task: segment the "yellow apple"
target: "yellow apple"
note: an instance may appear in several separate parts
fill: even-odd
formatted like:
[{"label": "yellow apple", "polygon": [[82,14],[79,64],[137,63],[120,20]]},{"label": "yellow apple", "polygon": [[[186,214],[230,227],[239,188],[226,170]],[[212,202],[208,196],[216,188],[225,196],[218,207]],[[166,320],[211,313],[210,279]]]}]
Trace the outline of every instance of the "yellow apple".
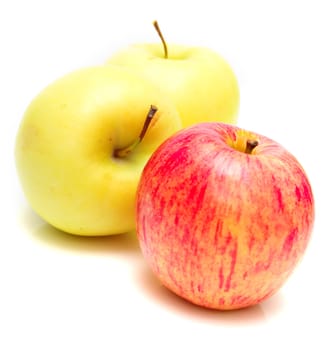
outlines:
[{"label": "yellow apple", "polygon": [[236,77],[231,67],[220,54],[208,48],[171,44],[166,45],[163,40],[163,45],[156,43],[134,44],[113,54],[107,62],[124,66],[148,79],[165,91],[175,103],[181,118],[184,127],[200,122],[213,121],[221,121],[232,124],[236,124],[239,104],[239,90]]},{"label": "yellow apple", "polygon": [[[104,65],[104,66],[84,68],[68,74],[52,83],[37,95],[28,107],[23,118],[17,134],[15,154],[18,174],[25,196],[32,207],[45,221],[66,232],[81,235],[106,235],[126,232],[135,229],[135,215],[134,204],[137,185],[143,168],[153,151],[169,136],[181,128],[181,122],[175,107],[155,86],[122,68]],[[155,113],[148,129],[148,122]]]}]

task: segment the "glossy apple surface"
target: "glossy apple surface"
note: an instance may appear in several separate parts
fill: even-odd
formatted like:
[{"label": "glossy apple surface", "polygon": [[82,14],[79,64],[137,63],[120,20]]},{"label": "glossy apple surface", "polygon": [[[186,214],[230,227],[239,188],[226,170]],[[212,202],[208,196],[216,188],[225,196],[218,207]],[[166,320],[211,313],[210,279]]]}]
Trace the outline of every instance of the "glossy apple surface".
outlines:
[{"label": "glossy apple surface", "polygon": [[314,219],[314,201],[311,186],[304,170],[296,158],[279,144],[261,135],[221,123],[201,123],[178,132],[163,143],[154,153],[143,171],[137,194],[137,232],[142,252],[153,272],[167,288],[191,302],[208,308],[219,309],[238,309],[259,303],[275,293],[285,282],[305,252],[312,231]]},{"label": "glossy apple surface", "polygon": [[200,122],[219,121],[236,124],[239,105],[239,89],[236,77],[230,65],[216,52],[208,48],[187,46],[172,44],[168,44],[168,58],[164,57],[163,45],[158,44],[136,44],[115,53],[108,62],[124,66],[148,79],[161,88],[174,102],[180,115],[184,127]]},{"label": "glossy apple surface", "polygon": [[[66,75],[52,83],[42,91],[29,105],[24,115],[17,134],[15,154],[18,174],[25,196],[32,207],[45,221],[66,232],[81,235],[106,235],[126,232],[135,229],[135,212],[134,205],[136,189],[142,169],[151,154],[163,140],[181,127],[180,120],[175,108],[163,95],[147,82],[123,69],[110,66],[100,66],[81,69]],[[139,135],[151,104],[159,108],[143,140],[127,157],[115,157],[115,150],[121,149],[133,143]]]}]

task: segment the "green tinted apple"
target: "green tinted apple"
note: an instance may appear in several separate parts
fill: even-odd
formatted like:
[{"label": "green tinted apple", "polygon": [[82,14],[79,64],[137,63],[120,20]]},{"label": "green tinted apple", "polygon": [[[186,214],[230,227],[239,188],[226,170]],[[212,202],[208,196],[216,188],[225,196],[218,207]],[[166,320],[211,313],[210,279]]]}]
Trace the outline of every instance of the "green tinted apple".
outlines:
[{"label": "green tinted apple", "polygon": [[[239,105],[239,89],[236,77],[229,63],[218,53],[208,48],[173,44],[166,45],[163,39],[163,45],[156,43],[135,44],[121,50],[109,58],[108,63],[120,65],[126,67],[132,71],[138,73],[158,86],[174,101],[180,115],[184,127],[200,122],[213,121],[221,121],[236,125]],[[159,29],[155,21],[155,25]]]},{"label": "green tinted apple", "polygon": [[[109,65],[82,69],[71,73],[50,84],[32,101],[25,113],[17,135],[15,154],[18,174],[26,197],[34,210],[45,220],[52,225],[66,232],[81,235],[104,235],[120,233],[135,229],[134,201],[137,185],[143,168],[151,154],[161,142],[182,126],[175,107],[153,86],[123,69]],[[142,142],[137,142],[152,104],[158,108]]]}]

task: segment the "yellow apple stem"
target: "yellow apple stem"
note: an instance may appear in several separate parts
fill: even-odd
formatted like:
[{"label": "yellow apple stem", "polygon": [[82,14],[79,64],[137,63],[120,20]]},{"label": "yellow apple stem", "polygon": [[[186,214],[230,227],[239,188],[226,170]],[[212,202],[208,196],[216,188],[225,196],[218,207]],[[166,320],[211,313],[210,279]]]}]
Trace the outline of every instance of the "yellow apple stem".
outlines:
[{"label": "yellow apple stem", "polygon": [[114,150],[114,157],[119,158],[123,158],[129,155],[137,146],[143,139],[153,118],[157,111],[158,110],[156,106],[152,105],[151,104],[149,111],[147,115],[142,129],[138,137],[134,142],[127,146],[123,148],[117,149]]},{"label": "yellow apple stem", "polygon": [[164,58],[167,59],[168,57],[168,50],[166,42],[163,36],[158,23],[155,19],[155,21],[153,21],[154,28],[155,28],[162,42],[164,50]]},{"label": "yellow apple stem", "polygon": [[259,143],[258,142],[257,140],[249,139],[248,139],[246,143],[246,146],[245,153],[250,154],[251,154],[255,147],[257,147]]}]

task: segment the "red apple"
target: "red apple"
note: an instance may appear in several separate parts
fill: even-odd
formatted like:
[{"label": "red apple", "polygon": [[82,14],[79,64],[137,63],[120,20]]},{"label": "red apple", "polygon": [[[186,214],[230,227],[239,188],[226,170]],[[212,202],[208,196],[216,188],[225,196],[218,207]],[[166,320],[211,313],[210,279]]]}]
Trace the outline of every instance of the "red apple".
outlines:
[{"label": "red apple", "polygon": [[312,190],[305,172],[297,159],[278,143],[264,136],[222,123],[200,123],[178,132],[163,143],[154,153],[145,167],[138,187],[136,208],[138,237],[143,254],[152,270],[164,285],[178,295],[195,304],[214,309],[235,309],[247,307],[261,302],[276,292],[284,283],[305,252],[312,231],[314,219],[314,202]]}]

